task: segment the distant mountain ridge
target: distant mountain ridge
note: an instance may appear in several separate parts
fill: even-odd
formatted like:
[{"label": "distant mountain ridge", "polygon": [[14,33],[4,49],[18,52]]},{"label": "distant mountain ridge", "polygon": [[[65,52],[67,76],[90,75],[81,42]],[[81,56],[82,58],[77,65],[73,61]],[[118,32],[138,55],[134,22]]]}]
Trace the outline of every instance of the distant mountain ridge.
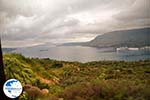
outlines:
[{"label": "distant mountain ridge", "polygon": [[143,29],[139,29],[125,30],[117,31],[106,33],[102,35],[97,36],[96,38],[89,42],[84,45],[90,46],[101,47],[125,47],[123,46],[132,47],[137,47],[150,46],[150,28],[141,28]]},{"label": "distant mountain ridge", "polygon": [[120,47],[137,47],[150,46],[150,28],[139,28],[141,29],[136,29],[124,30],[116,31],[105,33],[102,35],[97,36],[96,38],[88,42],[78,43],[68,43],[68,44],[66,43],[65,45],[78,45],[87,46],[104,48],[107,47],[111,47],[115,48]]},{"label": "distant mountain ridge", "polygon": [[3,53],[7,53],[17,49],[18,48],[2,48]]}]

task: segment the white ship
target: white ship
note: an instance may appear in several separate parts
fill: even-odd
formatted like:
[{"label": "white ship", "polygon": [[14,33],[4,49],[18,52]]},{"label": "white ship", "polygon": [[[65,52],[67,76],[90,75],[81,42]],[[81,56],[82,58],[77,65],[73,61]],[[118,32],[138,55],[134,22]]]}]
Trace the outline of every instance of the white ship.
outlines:
[{"label": "white ship", "polygon": [[128,48],[128,50],[135,51],[139,50],[139,48]]},{"label": "white ship", "polygon": [[139,49],[143,50],[150,50],[150,46],[146,46]]},{"label": "white ship", "polygon": [[120,52],[121,51],[133,51],[144,50],[149,51],[150,50],[150,46],[144,46],[146,47],[137,48],[129,47],[131,48],[127,47],[122,47],[116,48],[116,51]]},{"label": "white ship", "polygon": [[127,51],[128,49],[128,47],[120,47],[115,49],[117,50],[115,51]]}]

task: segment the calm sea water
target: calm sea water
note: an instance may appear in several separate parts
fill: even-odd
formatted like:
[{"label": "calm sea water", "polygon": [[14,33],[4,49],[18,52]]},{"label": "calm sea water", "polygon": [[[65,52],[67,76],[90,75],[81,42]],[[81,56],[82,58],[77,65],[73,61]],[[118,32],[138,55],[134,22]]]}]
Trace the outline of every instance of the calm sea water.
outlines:
[{"label": "calm sea water", "polygon": [[150,59],[150,51],[146,51],[142,50],[132,51],[116,52],[115,50],[106,48],[104,49],[90,47],[76,46],[53,46],[49,47],[35,47],[21,48],[14,51],[12,52],[19,53],[20,53],[27,57],[31,57],[46,58],[54,59],[56,60],[71,61],[88,62],[93,61],[110,60],[114,60],[121,61],[119,60],[132,61],[143,60]]}]

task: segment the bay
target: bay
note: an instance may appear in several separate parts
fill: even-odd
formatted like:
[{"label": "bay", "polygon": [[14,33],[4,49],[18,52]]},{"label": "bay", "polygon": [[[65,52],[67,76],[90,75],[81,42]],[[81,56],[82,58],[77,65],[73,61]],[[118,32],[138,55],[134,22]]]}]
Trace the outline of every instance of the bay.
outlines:
[{"label": "bay", "polygon": [[78,46],[43,46],[34,46],[36,47],[20,48],[19,48],[13,51],[13,53],[19,53],[27,57],[42,58],[48,58],[56,60],[71,61],[86,62],[97,61],[108,60],[123,61],[121,60],[128,61],[132,61],[145,60],[150,59],[150,51],[148,50],[135,50],[131,51],[117,52],[115,49],[111,48],[96,48],[92,47]]}]

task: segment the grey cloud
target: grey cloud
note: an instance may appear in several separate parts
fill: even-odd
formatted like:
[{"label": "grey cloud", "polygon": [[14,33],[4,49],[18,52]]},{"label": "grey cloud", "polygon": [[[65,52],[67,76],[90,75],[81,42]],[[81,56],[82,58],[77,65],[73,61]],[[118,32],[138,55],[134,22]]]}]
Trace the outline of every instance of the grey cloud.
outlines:
[{"label": "grey cloud", "polygon": [[[0,32],[2,40],[5,41],[4,45],[9,45],[10,41],[13,41],[15,47],[15,40],[18,45],[21,40],[24,45],[25,41],[32,44],[61,40],[72,40],[77,38],[82,38],[91,36],[91,38],[97,35],[105,32],[112,31],[118,29],[122,29],[136,27],[143,27],[149,24],[149,15],[148,13],[150,4],[148,0],[144,0],[146,4],[141,0],[123,0],[125,1],[117,0],[62,0],[43,0],[45,1],[39,0],[0,0]],[[82,15],[81,17],[82,13],[87,13],[87,16]],[[109,19],[104,20],[106,16]],[[84,23],[89,20],[89,23]],[[113,14],[107,14],[107,12],[111,13]],[[75,15],[81,15],[79,16],[73,16]],[[106,14],[105,16],[102,14]],[[67,17],[72,16],[74,17]]]},{"label": "grey cloud", "polygon": [[113,17],[117,18],[116,19],[122,23],[129,24],[131,24],[139,26],[149,26],[150,22],[150,10],[149,5],[150,7],[150,1],[148,0],[136,0],[136,2],[134,2],[132,6],[122,11]]}]

